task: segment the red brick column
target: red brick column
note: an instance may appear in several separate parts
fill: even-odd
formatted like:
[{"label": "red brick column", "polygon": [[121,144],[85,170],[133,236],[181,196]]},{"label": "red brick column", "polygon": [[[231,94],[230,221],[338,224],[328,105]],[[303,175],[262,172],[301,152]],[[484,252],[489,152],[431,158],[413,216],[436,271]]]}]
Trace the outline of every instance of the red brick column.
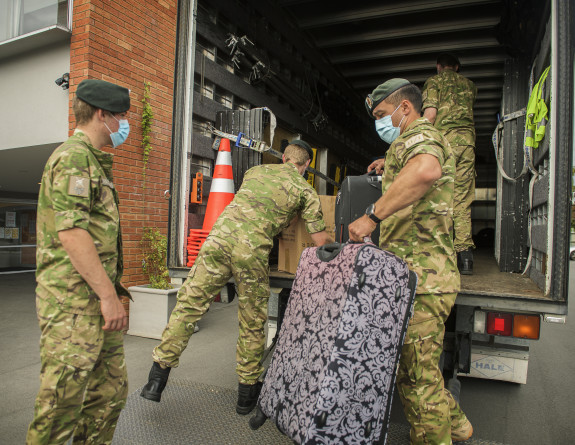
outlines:
[{"label": "red brick column", "polygon": [[[160,0],[156,2],[143,2],[139,0],[120,0],[114,1],[76,0],[73,7],[73,31],[71,40],[70,69],[70,92],[74,92],[80,81],[87,78],[101,79],[119,84],[131,90],[131,108],[129,113],[130,135],[125,143],[117,149],[105,148],[115,154],[114,169],[114,184],[119,192],[125,267],[123,283],[127,286],[146,283],[141,268],[141,250],[139,244],[144,227],[157,227],[166,235],[168,224],[168,201],[164,199],[164,190],[169,189],[172,119],[175,61],[177,10],[177,0]],[[148,163],[145,186],[143,182],[143,151],[141,147],[142,133],[141,129],[142,103],[145,82],[150,84],[150,103],[154,116],[152,124],[151,143],[153,147]],[[74,116],[70,108],[70,132],[74,127]]]}]

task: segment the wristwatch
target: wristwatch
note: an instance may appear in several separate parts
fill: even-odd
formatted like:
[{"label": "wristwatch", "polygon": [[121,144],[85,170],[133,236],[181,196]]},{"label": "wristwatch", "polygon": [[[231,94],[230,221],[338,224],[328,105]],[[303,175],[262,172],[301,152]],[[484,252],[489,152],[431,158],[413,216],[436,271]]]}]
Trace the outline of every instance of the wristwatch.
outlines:
[{"label": "wristwatch", "polygon": [[377,224],[381,222],[382,220],[375,215],[375,204],[373,203],[369,205],[366,210],[365,213],[369,218]]}]

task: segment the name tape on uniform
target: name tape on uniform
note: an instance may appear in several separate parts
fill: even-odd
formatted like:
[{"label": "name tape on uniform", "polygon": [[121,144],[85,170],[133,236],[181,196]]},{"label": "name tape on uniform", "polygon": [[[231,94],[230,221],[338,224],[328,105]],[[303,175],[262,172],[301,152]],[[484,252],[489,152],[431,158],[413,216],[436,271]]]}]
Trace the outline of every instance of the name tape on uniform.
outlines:
[{"label": "name tape on uniform", "polygon": [[424,141],[424,138],[422,134],[419,134],[412,137],[405,142],[405,147],[408,148],[409,148],[415,144]]}]

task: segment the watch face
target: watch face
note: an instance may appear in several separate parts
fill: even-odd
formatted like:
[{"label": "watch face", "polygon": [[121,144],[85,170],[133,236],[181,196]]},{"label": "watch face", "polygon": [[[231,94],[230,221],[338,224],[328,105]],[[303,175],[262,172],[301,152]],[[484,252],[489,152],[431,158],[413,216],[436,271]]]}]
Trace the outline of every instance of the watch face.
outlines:
[{"label": "watch face", "polygon": [[374,205],[372,202],[367,208],[365,212],[368,215],[373,215],[375,206]]}]

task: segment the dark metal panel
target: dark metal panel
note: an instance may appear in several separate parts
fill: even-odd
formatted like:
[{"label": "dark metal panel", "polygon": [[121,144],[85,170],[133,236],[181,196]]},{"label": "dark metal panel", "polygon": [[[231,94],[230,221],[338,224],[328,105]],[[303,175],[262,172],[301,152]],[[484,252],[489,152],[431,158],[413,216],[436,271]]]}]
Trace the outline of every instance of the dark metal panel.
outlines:
[{"label": "dark metal panel", "polygon": [[[216,128],[224,132],[237,135],[241,132],[248,138],[261,140],[264,128],[267,122],[263,117],[263,109],[255,109],[253,110],[240,110],[232,111],[230,110],[219,113],[216,122]],[[234,184],[236,191],[240,188],[245,173],[249,168],[261,164],[261,154],[253,150],[238,146],[233,142],[231,142],[232,162],[232,167],[234,180]]]},{"label": "dark metal panel", "polygon": [[354,31],[358,28],[353,28],[353,31],[343,34],[325,35],[316,39],[316,43],[319,48],[328,48],[336,46],[344,46],[358,43],[363,44],[367,42],[376,41],[382,43],[387,40],[401,39],[411,37],[415,35],[422,36],[436,35],[441,33],[473,30],[479,34],[492,29],[497,25],[500,19],[499,15],[489,15],[491,16],[471,17],[468,21],[448,20],[429,22],[407,26],[397,26],[390,28],[381,28],[360,32]]},{"label": "dark metal panel", "polygon": [[[538,166],[544,162],[544,161],[549,159],[550,140],[547,134],[543,141],[540,142],[538,148],[533,150],[533,162],[534,166]],[[550,124],[548,122],[547,127],[549,128]]]},{"label": "dark metal panel", "polygon": [[209,121],[215,121],[216,113],[225,110],[226,108],[225,106],[196,92],[193,93],[194,99],[193,115]]},{"label": "dark metal panel", "polygon": [[549,172],[547,172],[538,178],[534,185],[533,190],[533,207],[537,207],[544,204],[548,203],[549,197]]},{"label": "dark metal panel", "polygon": [[192,162],[196,162],[197,157],[201,158],[213,160],[216,158],[216,151],[212,148],[213,140],[212,138],[198,133],[192,133],[192,150],[188,152]]},{"label": "dark metal panel", "polygon": [[[499,239],[500,245],[500,270],[506,272],[521,272],[525,266],[527,258],[527,247],[528,179],[524,176],[514,182],[503,180],[501,198],[503,200]],[[527,102],[527,94],[525,93],[527,86],[526,64],[516,59],[511,59],[506,62],[506,79],[503,93],[505,107],[502,113],[505,115],[525,107]],[[518,176],[523,166],[523,133],[524,119],[515,119],[507,122],[504,129],[503,142],[504,151],[503,162],[503,167],[507,174],[513,177]]]},{"label": "dark metal panel", "polygon": [[532,245],[535,250],[539,252],[547,252],[547,247],[548,237],[547,235],[548,231],[547,224],[541,224],[532,227],[531,234],[531,239]]},{"label": "dark metal panel", "polygon": [[569,272],[570,266],[568,258],[571,212],[572,171],[573,159],[573,124],[572,120],[574,111],[573,94],[575,90],[573,69],[575,40],[575,7],[572,1],[556,1],[557,44],[556,53],[558,73],[555,73],[554,80],[559,87],[558,93],[554,100],[557,116],[562,118],[556,123],[555,146],[555,174],[553,179],[555,183],[555,215],[552,245],[554,254],[552,264],[552,277],[550,294],[553,299],[559,301],[567,301],[569,285]]},{"label": "dark metal panel", "polygon": [[546,285],[546,279],[544,274],[543,274],[538,270],[534,268],[530,268],[529,276],[534,283],[541,289],[545,289]]},{"label": "dark metal panel", "polygon": [[331,11],[321,14],[315,14],[311,17],[300,21],[299,24],[302,28],[313,28],[331,25],[350,23],[365,20],[378,19],[406,14],[410,15],[417,14],[424,14],[434,10],[442,10],[447,8],[462,7],[467,7],[475,5],[487,5],[499,2],[495,0],[460,0],[426,1],[417,0],[407,2],[364,7],[348,4],[344,10],[335,11]]},{"label": "dark metal panel", "polygon": [[501,46],[494,36],[472,36],[455,42],[451,40],[437,41],[438,39],[418,41],[413,40],[411,44],[402,42],[392,46],[376,46],[372,49],[352,49],[344,51],[340,51],[330,58],[333,63],[337,64],[362,61],[373,59],[377,60],[397,56],[413,56],[426,53],[430,53],[434,54],[449,51],[454,51],[462,48],[466,49],[483,48],[496,48]]}]

